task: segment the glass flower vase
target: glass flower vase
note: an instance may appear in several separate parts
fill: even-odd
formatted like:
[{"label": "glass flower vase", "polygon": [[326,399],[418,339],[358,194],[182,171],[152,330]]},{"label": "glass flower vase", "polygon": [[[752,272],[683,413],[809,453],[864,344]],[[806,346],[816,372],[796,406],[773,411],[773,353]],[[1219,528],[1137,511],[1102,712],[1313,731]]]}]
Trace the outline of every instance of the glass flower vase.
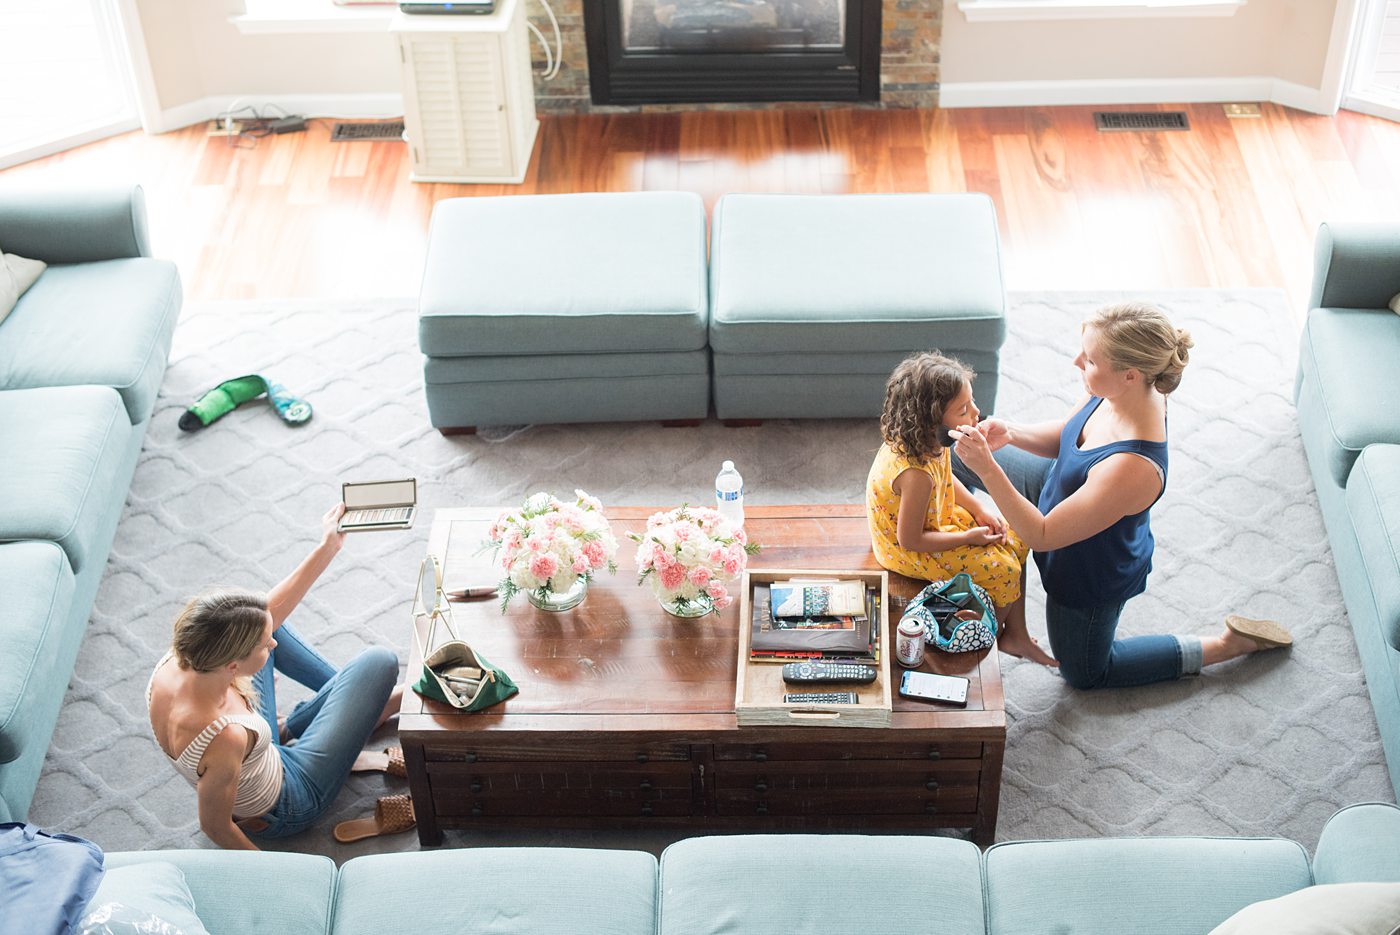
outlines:
[{"label": "glass flower vase", "polygon": [[564,591],[553,591],[548,584],[543,587],[526,591],[527,598],[532,605],[542,610],[553,612],[567,611],[581,604],[586,596],[588,588],[588,578],[579,577],[572,587]]},{"label": "glass flower vase", "polygon": [[714,608],[712,599],[706,594],[702,594],[690,599],[678,598],[669,599],[658,598],[663,609],[670,615],[681,618],[697,618],[712,613]]}]

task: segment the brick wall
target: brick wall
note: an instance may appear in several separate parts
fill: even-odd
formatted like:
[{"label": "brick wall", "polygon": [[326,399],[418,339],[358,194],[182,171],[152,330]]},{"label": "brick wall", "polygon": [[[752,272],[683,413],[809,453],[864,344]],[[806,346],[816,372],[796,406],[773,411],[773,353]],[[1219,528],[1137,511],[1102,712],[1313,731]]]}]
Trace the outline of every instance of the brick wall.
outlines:
[{"label": "brick wall", "polygon": [[[567,113],[769,108],[773,107],[864,106],[883,108],[935,107],[937,103],[939,82],[939,50],[941,37],[943,0],[882,0],[881,100],[878,104],[856,105],[845,103],[826,105],[809,102],[786,103],[650,105],[639,107],[596,106],[591,103],[581,0],[550,0],[559,24],[563,47],[563,63],[556,77],[549,81],[542,80],[546,57],[538,41],[531,35],[530,42],[535,71],[536,106],[541,113]],[[527,0],[528,17],[554,48],[553,28],[540,3]]]}]

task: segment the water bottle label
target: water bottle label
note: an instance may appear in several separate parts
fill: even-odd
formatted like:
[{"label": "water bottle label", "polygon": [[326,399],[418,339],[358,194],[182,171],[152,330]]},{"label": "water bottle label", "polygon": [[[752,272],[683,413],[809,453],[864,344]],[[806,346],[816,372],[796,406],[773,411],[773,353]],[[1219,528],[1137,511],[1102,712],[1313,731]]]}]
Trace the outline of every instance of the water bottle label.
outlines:
[{"label": "water bottle label", "polygon": [[716,498],[720,501],[737,501],[741,499],[743,494],[742,488],[735,491],[722,491],[716,488]]}]

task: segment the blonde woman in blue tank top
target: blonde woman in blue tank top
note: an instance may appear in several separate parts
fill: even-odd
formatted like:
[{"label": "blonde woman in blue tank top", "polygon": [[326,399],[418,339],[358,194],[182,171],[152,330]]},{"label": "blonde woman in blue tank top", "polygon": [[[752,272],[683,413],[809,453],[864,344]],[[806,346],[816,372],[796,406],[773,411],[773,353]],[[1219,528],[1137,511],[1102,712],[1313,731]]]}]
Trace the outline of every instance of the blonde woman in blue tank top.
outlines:
[{"label": "blonde woman in blue tank top", "polygon": [[1116,639],[1116,627],[1125,602],[1145,590],[1154,548],[1149,511],[1165,490],[1168,473],[1167,397],[1180,383],[1193,342],[1186,331],[1175,328],[1162,311],[1148,304],[1130,303],[1101,308],[1083,325],[1081,350],[1075,359],[1087,394],[1065,419],[1022,426],[991,417],[977,425],[961,426],[954,451],[965,468],[964,480],[988,491],[1007,522],[1032,549],[1046,593],[1047,633],[1062,676],[1074,687],[1084,689],[1140,685],[1195,674],[1206,666],[1267,648],[1291,645],[1291,635],[1277,623],[1228,615],[1222,633],[1209,637],[1157,635]]}]

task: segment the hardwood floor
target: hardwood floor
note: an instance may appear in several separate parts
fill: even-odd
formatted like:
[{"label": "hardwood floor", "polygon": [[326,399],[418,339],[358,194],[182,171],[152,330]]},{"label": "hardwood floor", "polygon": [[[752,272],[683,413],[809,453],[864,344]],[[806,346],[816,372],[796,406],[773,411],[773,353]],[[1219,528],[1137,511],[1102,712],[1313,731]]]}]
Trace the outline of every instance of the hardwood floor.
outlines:
[{"label": "hardwood floor", "polygon": [[1098,133],[1088,107],[911,111],[803,110],[544,117],[529,175],[521,186],[411,184],[402,142],[331,143],[328,121],[314,121],[307,132],[270,137],[238,149],[196,127],[159,136],[131,133],[1,172],[0,185],[137,180],[146,188],[155,252],[179,263],[188,300],[416,294],[432,204],[445,197],[609,190],[683,189],[700,193],[709,207],[728,191],[824,192],[985,191],[997,201],[1009,289],[1137,289],[1191,287],[1283,287],[1297,316],[1309,292],[1313,235],[1322,219],[1400,219],[1400,124],[1344,111],[1329,119],[1267,104],[1258,119],[1226,119],[1220,105],[1189,105],[1190,132]]}]

